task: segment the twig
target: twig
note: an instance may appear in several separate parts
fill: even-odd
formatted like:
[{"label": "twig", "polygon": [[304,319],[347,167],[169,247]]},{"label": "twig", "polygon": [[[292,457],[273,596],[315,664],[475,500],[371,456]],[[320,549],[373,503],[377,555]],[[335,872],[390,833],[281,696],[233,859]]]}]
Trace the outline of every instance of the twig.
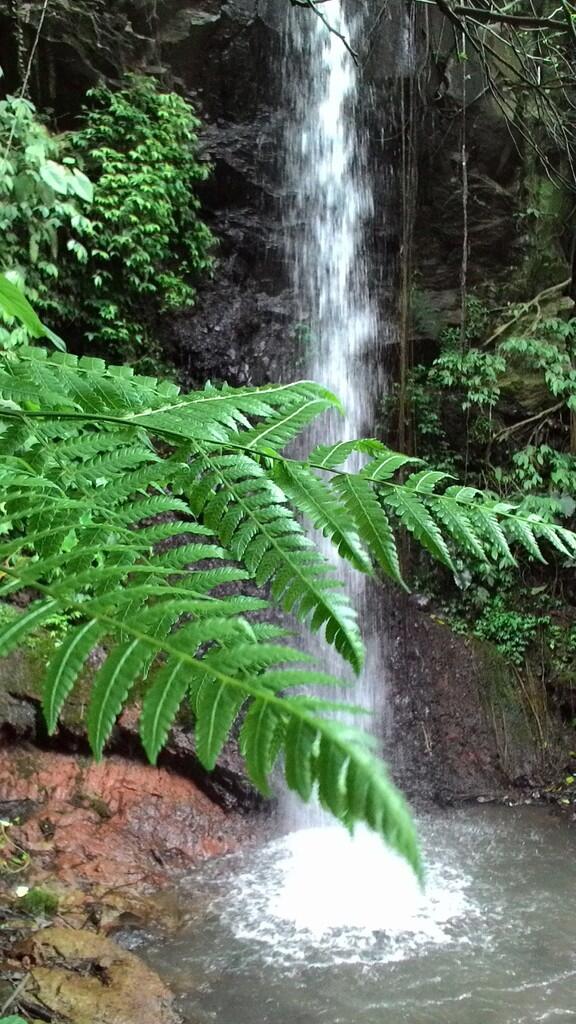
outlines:
[{"label": "twig", "polygon": [[24,991],[27,986],[30,979],[30,974],[28,973],[19,982],[11,994],[0,1008],[0,1015],[4,1015],[6,1011],[17,999]]},{"label": "twig", "polygon": [[563,10],[565,15],[566,25],[572,37],[573,43],[576,43],[576,26],[574,22],[574,17],[573,12],[566,0],[561,0]]},{"label": "twig", "polygon": [[[503,10],[491,10],[459,5],[452,8],[442,0],[417,0],[417,2],[428,6],[432,3],[436,4],[444,14],[452,20],[451,16],[467,18],[473,18],[477,21],[502,23],[517,27],[524,27],[532,29],[543,28],[559,28],[566,32],[567,26],[566,22],[557,19],[508,14]],[[297,3],[301,0],[290,0]]]},{"label": "twig", "polygon": [[[462,240],[460,282],[461,321],[460,326],[460,345],[462,354],[467,349],[467,289],[469,246],[468,204],[469,189],[468,176],[467,119],[467,76],[464,62],[462,68],[462,98],[461,121],[461,164],[462,186]],[[462,51],[462,59],[465,63],[467,58],[466,37],[463,33],[461,41]]]},{"label": "twig", "polygon": [[513,433],[525,426],[559,410],[565,405],[564,401],[561,401],[556,404],[524,420],[509,427],[505,428],[494,437],[494,442]]},{"label": "twig", "polygon": [[533,28],[558,28],[565,31],[567,27],[566,22],[550,18],[542,18],[519,15],[510,15],[497,10],[487,10],[465,6],[457,6],[452,9],[455,15],[465,17],[472,17],[478,21],[503,23],[518,27]]},{"label": "twig", "polygon": [[533,305],[539,309],[541,302],[567,287],[571,284],[571,277],[564,281],[545,289],[529,300],[519,305],[517,314],[509,321],[500,325],[497,329],[480,347],[485,348],[498,338],[508,329],[518,322],[528,311]]},{"label": "twig", "polygon": [[[32,47],[30,53],[24,77],[21,86],[19,97],[21,100],[25,97],[36,51],[42,30],[44,21],[47,11],[49,0],[44,0],[43,6]],[[2,165],[6,163],[13,142],[17,121],[15,116],[2,158]]]},{"label": "twig", "polygon": [[291,5],[311,9],[321,21],[329,32],[340,40],[351,56],[355,64],[359,64],[358,54],[354,50],[344,35],[332,25],[322,11],[318,9],[317,4],[321,2],[326,2],[326,0],[290,0]]}]

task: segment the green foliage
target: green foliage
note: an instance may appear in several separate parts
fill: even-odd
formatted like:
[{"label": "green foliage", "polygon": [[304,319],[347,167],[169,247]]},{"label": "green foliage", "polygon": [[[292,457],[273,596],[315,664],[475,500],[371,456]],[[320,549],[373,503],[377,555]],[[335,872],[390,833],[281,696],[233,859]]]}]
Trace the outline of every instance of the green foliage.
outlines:
[{"label": "green foliage", "polygon": [[[558,519],[572,526],[576,509],[576,454],[574,450],[574,414],[576,410],[576,320],[551,315],[554,309],[569,304],[552,289],[530,302],[506,308],[497,318],[486,317],[481,302],[467,324],[467,342],[472,346],[461,352],[457,330],[443,333],[440,353],[430,366],[417,366],[412,373],[410,395],[416,426],[416,450],[442,469],[465,476],[470,485],[490,488],[495,500],[520,502],[525,513],[533,512],[551,523]],[[571,610],[576,595],[564,558],[552,558],[549,568],[536,568],[536,560],[523,570],[521,579],[512,569],[505,546],[500,545],[492,563],[486,563],[470,545],[468,557],[455,559],[456,576],[451,578],[419,559],[420,588],[434,595],[437,607],[455,629],[492,642],[511,663],[530,674],[532,659],[550,691],[573,677],[576,665],[572,649],[573,628]]]},{"label": "green foliage", "polygon": [[[3,240],[2,267],[8,280],[27,292],[41,312],[63,323],[97,349],[154,366],[160,359],[153,332],[160,314],[193,305],[196,282],[212,265],[213,236],[201,219],[196,187],[208,177],[210,167],[198,158],[198,122],[189,104],[175,93],[162,93],[152,79],[130,76],[117,91],[104,86],[91,90],[82,128],[65,136],[50,135],[30,101],[10,97],[0,103],[0,152],[4,153],[0,178],[0,224]],[[0,326],[0,348],[15,347],[47,333],[29,320],[14,327],[13,313],[6,306]]]},{"label": "green foliage", "polygon": [[[576,538],[564,529],[485,498],[472,488],[446,487],[441,473],[418,469],[400,483],[396,474],[412,461],[371,440],[315,449],[307,464],[282,456],[282,449],[319,413],[338,404],[331,394],[309,382],[244,389],[212,388],[183,396],[174,384],[134,376],[129,367],[108,367],[98,360],[26,349],[4,355],[0,371],[0,483],[3,499],[0,529],[3,576],[0,597],[10,602],[20,593],[36,595],[27,608],[0,628],[0,650],[4,655],[57,615],[65,633],[47,668],[43,707],[51,731],[95,644],[103,644],[108,656],[95,674],[88,713],[88,735],[95,754],[99,757],[135,682],[146,680],[140,731],[150,759],[156,758],[182,701],[192,702],[198,757],[210,769],[237,719],[249,774],[262,789],[281,753],[288,784],[306,798],[316,789],[323,804],[344,821],[362,820],[382,834],[417,866],[418,856],[410,818],[365,735],[325,715],[341,706],[313,695],[292,695],[293,687],[317,687],[331,681],[306,656],[287,645],[284,631],[265,618],[268,601],[222,586],[245,581],[268,590],[271,602],[306,622],[359,671],[364,653],[355,617],[330,566],[319,553],[298,522],[301,514],[332,538],[341,555],[366,572],[374,565],[399,579],[395,529],[403,525],[438,558],[452,566],[453,551],[474,546],[477,556],[489,562],[495,551],[513,560],[508,540],[535,552],[540,537],[571,560],[576,553]],[[354,450],[364,455],[364,467],[354,474],[340,468]]]},{"label": "green foliage", "polygon": [[493,407],[497,402],[501,393],[500,380],[506,369],[506,362],[502,355],[471,348],[464,352],[449,350],[441,354],[435,361],[427,376],[429,384],[437,391],[457,389],[461,396],[460,401],[461,409],[465,411],[473,407]]},{"label": "green foliage", "polygon": [[197,132],[200,125],[189,104],[175,93],[162,93],[152,79],[130,75],[117,91],[102,85],[90,91],[84,126],[70,137],[71,149],[95,183],[94,201],[82,240],[89,255],[83,267],[68,277],[65,313],[72,324],[80,319],[88,338],[104,351],[120,353],[129,358],[142,355],[154,347],[152,329],[159,313],[189,307],[195,300],[195,281],[212,266],[210,252],[215,241],[200,217],[196,187],[209,175],[209,165],[199,160]]},{"label": "green foliage", "polygon": [[[566,449],[570,447],[570,412],[576,410],[576,321],[539,317],[533,326],[536,334],[524,337],[495,332],[495,348],[473,347],[461,352],[444,333],[443,349],[430,366],[418,366],[412,371],[410,383],[411,402],[414,412],[418,450],[442,468],[459,473],[464,467],[475,483],[491,486],[499,495],[514,496],[548,491],[550,497],[573,493],[574,458],[559,442],[563,436]],[[491,459],[486,466],[487,447]],[[551,506],[552,511],[559,512],[558,506]]]},{"label": "green foliage", "polygon": [[[63,240],[76,263],[86,262],[87,252],[79,238],[91,232],[91,224],[86,214],[92,199],[92,185],[69,152],[62,137],[53,136],[41,122],[33,105],[28,100],[10,97],[0,102],[0,230],[2,240],[2,268],[11,283],[26,287],[27,293],[43,313],[56,312],[55,283],[59,279]],[[0,321],[0,348],[10,348],[46,334],[32,310],[15,327],[12,318],[20,314],[9,305],[3,304],[4,312]],[[0,288],[6,288],[6,278],[1,278]]]},{"label": "green foliage", "polygon": [[474,625],[474,635],[493,643],[506,659],[519,667],[523,664],[527,651],[536,638],[538,632],[551,623],[549,618],[506,608],[503,597],[497,597],[488,603]]},{"label": "green foliage", "polygon": [[[19,287],[2,274],[0,274],[0,309],[4,318],[10,325],[10,330],[5,330],[6,343],[5,348],[13,347],[28,337],[34,338],[47,338],[61,351],[65,350],[65,343],[53,332],[41,322],[39,318]],[[14,327],[14,320],[19,321],[18,326]],[[1,327],[0,331],[5,331]]]},{"label": "green foliage", "polygon": [[40,887],[33,887],[20,898],[19,904],[22,910],[35,917],[50,917],[57,913],[58,907],[58,897],[50,891]]}]

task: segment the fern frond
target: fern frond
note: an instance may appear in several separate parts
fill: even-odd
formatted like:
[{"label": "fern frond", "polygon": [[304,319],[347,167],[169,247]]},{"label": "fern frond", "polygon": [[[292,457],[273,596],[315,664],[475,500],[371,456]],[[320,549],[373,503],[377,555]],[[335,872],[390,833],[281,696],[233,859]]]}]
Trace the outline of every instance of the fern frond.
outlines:
[{"label": "fern frond", "polygon": [[238,691],[234,691],[224,682],[219,682],[211,678],[209,673],[205,677],[195,699],[196,723],[196,751],[200,761],[207,770],[212,770],[242,706],[248,695]]},{"label": "fern frond", "polygon": [[43,709],[49,733],[55,733],[59,716],[66,700],[73,688],[88,657],[102,636],[105,629],[99,621],[90,620],[69,631],[65,639],[51,660],[43,683],[42,698]]},{"label": "fern frond", "polygon": [[[330,570],[329,564],[313,547],[288,508],[286,495],[266,473],[261,464],[247,457],[213,455],[204,448],[201,458],[192,463],[190,472],[194,479],[189,495],[192,511],[219,534],[235,558],[243,562],[259,586],[270,584],[275,601],[285,610],[304,620],[310,617],[313,629],[318,630],[324,626],[327,639],[358,671],[363,661],[363,650],[355,615]],[[235,514],[230,518],[232,508]]]},{"label": "fern frond", "polygon": [[311,397],[307,400],[298,404],[279,415],[267,418],[260,426],[247,429],[228,439],[229,443],[238,443],[243,450],[265,452],[267,448],[280,451],[295,438],[299,436],[308,425],[323,412],[332,407],[334,403],[325,398]]},{"label": "fern frond", "polygon": [[493,507],[495,503],[489,502],[485,504],[478,504],[470,508],[469,515],[478,535],[483,539],[485,548],[489,556],[493,560],[500,557],[504,563],[513,566],[517,564],[511,550],[502,525]]},{"label": "fern frond", "polygon": [[576,558],[576,538],[574,534],[568,531],[551,524],[545,523],[533,515],[529,515],[528,520],[532,529],[538,537],[545,539],[563,555],[571,559]]},{"label": "fern frond", "polygon": [[361,572],[372,574],[372,565],[360,542],[354,522],[343,508],[334,491],[312,471],[294,462],[285,462],[275,466],[273,478],[296,507],[312,524],[315,528],[322,531],[323,535],[331,540],[339,555],[347,560]]},{"label": "fern frond", "polygon": [[251,780],[264,795],[270,796],[271,792],[269,779],[274,769],[285,738],[286,724],[284,717],[280,715],[277,708],[264,700],[254,699],[244,719],[240,735],[240,749],[245,760],[248,773]]},{"label": "fern frond", "polygon": [[451,569],[455,569],[446,543],[438,526],[432,517],[427,506],[421,499],[419,495],[405,487],[401,488],[396,485],[393,489],[381,491],[381,500],[386,507],[391,509],[398,518],[404,528],[408,530],[421,545],[428,550],[433,557]]},{"label": "fern frond", "polygon": [[418,458],[384,449],[384,453],[380,458],[374,459],[368,463],[361,471],[361,476],[374,482],[383,481],[392,479],[398,470],[408,464],[422,464],[422,460]]},{"label": "fern frond", "polygon": [[188,688],[189,681],[186,667],[176,658],[171,658],[157,674],[144,699],[140,721],[140,734],[145,751],[151,763],[155,765],[160,751],[165,744],[171,727]]},{"label": "fern frond", "polygon": [[463,509],[455,500],[450,498],[445,494],[435,506],[434,510],[437,517],[448,532],[459,549],[464,552],[468,552],[483,561],[487,563],[488,557],[484,547],[475,530],[467,509]]},{"label": "fern frond", "polygon": [[386,513],[378,501],[370,483],[360,475],[345,474],[334,479],[332,486],[341,497],[361,536],[376,562],[385,573],[405,588],[400,568],[396,541]]},{"label": "fern frond", "polygon": [[285,738],[285,758],[284,771],[287,784],[293,790],[306,802],[310,800],[313,792],[315,777],[315,762],[318,749],[320,745],[318,734],[312,725],[305,720],[294,718],[287,726]]},{"label": "fern frond", "polygon": [[19,646],[26,638],[44,622],[55,614],[58,609],[58,602],[54,600],[40,600],[29,607],[27,611],[17,615],[14,619],[0,626],[0,657],[4,657]]},{"label": "fern frond", "polygon": [[116,647],[108,656],[103,666],[97,674],[92,691],[87,721],[88,737],[94,756],[99,759],[115,723],[117,717],[125,703],[130,689],[145,670],[153,656],[149,646],[136,639],[132,639]]},{"label": "fern frond", "polygon": [[[440,561],[451,566],[454,551],[472,552],[478,558],[512,560],[518,543],[538,558],[542,541],[553,545],[563,558],[576,559],[576,537],[562,528],[469,488],[447,486],[442,474],[426,468],[398,478],[416,460],[390,451],[375,440],[348,441],[315,449],[305,464],[282,456],[281,451],[317,413],[338,402],[311,382],[240,389],[210,387],[184,396],[175,385],[135,376],[128,367],[107,367],[99,360],[32,350],[0,355],[0,596],[10,598],[27,587],[40,597],[0,629],[0,653],[12,649],[55,614],[70,617],[70,627],[48,666],[43,702],[51,730],[95,643],[104,643],[108,656],[94,678],[89,711],[89,738],[99,756],[133,684],[143,679],[142,741],[154,761],[186,693],[194,700],[197,751],[205,764],[211,767],[236,720],[241,716],[240,742],[251,778],[266,792],[270,773],[282,754],[288,783],[304,797],[316,791],[322,803],[346,823],[363,820],[418,866],[418,852],[408,812],[364,734],[328,716],[342,705],[313,695],[294,695],[294,688],[334,684],[300,653],[283,644],[283,630],[264,619],[267,602],[236,591],[241,580],[267,588],[272,602],[320,631],[358,669],[363,652],[355,618],[330,565],[301,527],[300,516],[308,517],[358,569],[369,571],[367,554],[389,575],[401,582],[393,522],[406,529]],[[357,473],[338,469],[352,456],[367,456]]]},{"label": "fern frond", "polygon": [[387,452],[385,446],[379,440],[367,438],[354,440],[342,441],[332,445],[318,445],[310,454],[307,461],[316,468],[326,470],[331,470],[343,465],[352,454],[359,453],[375,455]]}]

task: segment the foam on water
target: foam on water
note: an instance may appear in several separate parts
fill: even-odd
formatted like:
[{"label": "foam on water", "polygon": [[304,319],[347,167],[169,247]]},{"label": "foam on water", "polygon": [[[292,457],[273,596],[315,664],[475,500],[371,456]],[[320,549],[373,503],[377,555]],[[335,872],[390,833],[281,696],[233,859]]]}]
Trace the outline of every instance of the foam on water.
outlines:
[{"label": "foam on water", "polygon": [[464,872],[454,871],[444,863],[431,863],[424,889],[420,885],[408,865],[368,830],[360,830],[352,837],[343,828],[336,826],[304,829],[270,843],[260,852],[257,868],[248,870],[236,878],[235,892],[224,912],[236,937],[266,945],[263,956],[276,960],[315,963],[383,962],[402,959],[424,944],[441,945],[454,941],[453,921],[477,913],[467,895],[468,880]]}]

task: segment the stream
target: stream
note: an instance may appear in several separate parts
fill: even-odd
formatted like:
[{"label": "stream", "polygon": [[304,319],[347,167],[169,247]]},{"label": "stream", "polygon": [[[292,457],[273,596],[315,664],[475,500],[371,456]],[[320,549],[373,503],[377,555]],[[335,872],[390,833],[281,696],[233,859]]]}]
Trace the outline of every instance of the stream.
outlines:
[{"label": "stream", "polygon": [[547,1021],[562,1024],[576,1020],[576,864],[573,828],[548,810],[536,807],[505,808],[486,805],[423,815],[418,822],[427,866],[425,890],[421,890],[406,865],[369,832],[351,838],[340,826],[307,829],[207,864],[183,885],[177,897],[185,919],[179,935],[140,950],[176,992],[184,1019],[191,1024],[308,1024],[325,1020],[331,1024],[530,1024]]}]

